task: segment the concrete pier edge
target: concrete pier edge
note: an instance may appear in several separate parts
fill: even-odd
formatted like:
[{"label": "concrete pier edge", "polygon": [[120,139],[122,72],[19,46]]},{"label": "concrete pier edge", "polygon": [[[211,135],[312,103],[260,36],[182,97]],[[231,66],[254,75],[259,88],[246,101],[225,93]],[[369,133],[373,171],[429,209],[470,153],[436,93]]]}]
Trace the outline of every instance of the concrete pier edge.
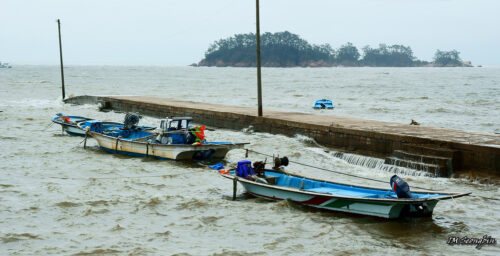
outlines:
[{"label": "concrete pier edge", "polygon": [[292,136],[299,134],[313,138],[320,144],[344,151],[381,158],[390,159],[393,154],[408,156],[414,159],[420,156],[424,159],[435,158],[441,165],[439,176],[456,176],[463,175],[473,178],[477,176],[493,177],[497,180],[500,176],[500,135],[483,133],[469,132],[450,129],[402,124],[336,116],[280,111],[265,109],[263,117],[258,117],[256,109],[247,107],[234,106],[143,96],[94,96],[84,95],[66,99],[65,103],[76,104],[99,104],[105,108],[126,112],[137,112],[144,115],[160,118],[168,116],[192,116],[196,122],[215,127],[241,130],[253,125],[253,131]]}]

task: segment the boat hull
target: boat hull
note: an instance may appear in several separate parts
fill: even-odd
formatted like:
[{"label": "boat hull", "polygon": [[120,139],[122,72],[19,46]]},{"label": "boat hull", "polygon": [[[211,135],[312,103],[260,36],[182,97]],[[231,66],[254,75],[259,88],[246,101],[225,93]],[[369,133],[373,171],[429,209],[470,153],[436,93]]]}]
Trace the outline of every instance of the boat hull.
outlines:
[{"label": "boat hull", "polygon": [[142,141],[137,141],[125,140],[95,132],[89,132],[96,140],[101,148],[106,151],[111,153],[115,153],[132,156],[147,157],[154,157],[159,159],[176,160],[191,160],[195,159],[200,160],[204,159],[204,155],[208,156],[211,158],[220,159],[224,158],[229,150],[244,148],[245,143],[210,144],[196,145],[159,144],[155,143],[150,143]]},{"label": "boat hull", "polygon": [[[60,115],[62,116],[56,116],[52,118],[52,122],[61,125],[63,131],[70,135],[75,136],[85,136],[85,131],[82,130],[82,129],[77,126],[78,123],[83,121],[92,120],[89,118],[78,116],[64,116]],[[69,123],[62,118],[67,118],[67,121],[69,118]]]},{"label": "boat hull", "polygon": [[240,183],[248,193],[254,196],[271,200],[288,200],[295,203],[326,210],[391,219],[406,217],[431,217],[436,204],[440,201],[469,195],[470,193],[418,190],[412,191],[410,198],[401,198],[393,191],[389,189],[342,183],[314,178],[302,175],[289,173],[279,170],[263,169],[262,176],[246,178],[236,176],[237,172],[241,176],[250,175],[245,168],[239,168],[219,173],[224,177]]},{"label": "boat hull", "polygon": [[290,200],[295,203],[321,209],[359,215],[364,215],[392,219],[403,217],[402,215],[418,217],[432,216],[432,212],[438,201],[437,200],[425,202],[425,211],[411,213],[412,208],[416,208],[412,204],[382,201],[377,202],[366,200],[347,198],[341,198],[332,196],[307,194],[297,190],[296,192],[292,191],[282,190],[277,189],[244,182],[240,182],[247,192],[254,196],[271,200]]},{"label": "boat hull", "polygon": [[[83,123],[94,119],[78,116],[67,116],[70,120],[70,122],[66,122],[59,116],[55,116],[52,120],[52,122],[61,125],[63,131],[70,135],[74,136],[78,136],[85,137],[85,132],[84,127],[79,127]],[[119,128],[123,127],[123,123],[111,122],[101,122],[104,129],[109,129],[114,127],[119,129]],[[156,127],[140,126],[141,129],[145,131],[150,131],[156,129]]]},{"label": "boat hull", "polygon": [[85,136],[85,132],[78,127],[79,126],[73,125],[60,125],[62,126],[64,131],[70,135],[75,136],[80,136],[84,137]]}]

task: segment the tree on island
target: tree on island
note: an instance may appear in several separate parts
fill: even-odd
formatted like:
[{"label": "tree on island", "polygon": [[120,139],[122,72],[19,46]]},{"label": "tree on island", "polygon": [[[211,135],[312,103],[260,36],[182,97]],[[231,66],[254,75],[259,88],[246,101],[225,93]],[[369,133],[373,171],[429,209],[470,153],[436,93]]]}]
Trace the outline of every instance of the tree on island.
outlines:
[{"label": "tree on island", "polygon": [[343,65],[355,66],[358,65],[358,61],[360,56],[360,54],[358,50],[352,43],[348,42],[347,44],[341,46],[337,52],[336,59],[335,59],[338,64]]},{"label": "tree on island", "polygon": [[[334,51],[329,44],[317,45],[312,45],[297,35],[284,30],[284,32],[270,33],[268,32],[261,35],[261,62],[263,66],[278,67],[303,66],[307,66],[314,62],[323,63],[331,63],[334,59]],[[256,66],[256,36],[252,33],[246,34],[238,34],[230,38],[218,40],[211,45],[205,54],[205,58],[198,64],[201,66],[237,66],[241,67]]]},{"label": "tree on island", "polygon": [[413,66],[416,60],[410,47],[401,45],[394,45],[388,46],[385,44],[380,44],[378,48],[372,48],[369,46],[365,46],[362,51],[364,52],[362,61],[363,65],[370,66],[376,66],[399,67],[404,67]]},{"label": "tree on island", "polygon": [[[434,66],[473,66],[469,63],[465,63],[460,59],[458,50],[444,51],[437,50],[433,63],[419,60],[414,56],[411,46],[379,44],[379,48],[364,47],[362,57],[356,46],[349,42],[343,45],[339,49],[335,50],[328,44],[317,45],[311,44],[296,34],[286,31],[274,33],[265,32],[261,37],[261,64],[265,67],[327,67],[340,65],[345,66],[403,67]],[[246,34],[237,34],[231,37],[215,41],[206,51],[204,59],[193,66],[217,66],[256,67],[256,36],[252,33]]]},{"label": "tree on island", "polygon": [[461,53],[456,50],[446,51],[441,51],[438,49],[435,54],[434,58],[434,62],[436,66],[443,66],[441,67],[450,66],[463,66],[463,63],[459,55]]}]

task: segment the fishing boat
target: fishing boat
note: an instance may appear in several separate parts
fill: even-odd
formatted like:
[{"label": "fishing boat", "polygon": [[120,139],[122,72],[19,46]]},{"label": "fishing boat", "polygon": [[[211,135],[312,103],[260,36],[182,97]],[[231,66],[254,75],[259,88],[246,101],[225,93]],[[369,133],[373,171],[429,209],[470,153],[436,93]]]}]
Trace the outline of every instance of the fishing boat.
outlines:
[{"label": "fishing boat", "polygon": [[328,99],[321,99],[316,101],[313,107],[315,109],[334,109],[334,105],[332,101]]},{"label": "fishing boat", "polygon": [[220,174],[224,177],[240,183],[248,193],[256,197],[272,200],[290,200],[295,203],[317,208],[359,215],[365,215],[391,219],[406,217],[421,217],[432,216],[433,210],[437,203],[442,200],[452,199],[468,195],[469,193],[447,192],[440,192],[423,190],[410,192],[408,184],[402,179],[394,174],[390,181],[391,189],[380,188],[340,183],[289,173],[280,168],[280,163],[288,162],[287,158],[277,158],[274,169],[264,169],[264,162],[255,162],[252,169],[250,161],[245,160],[238,162],[238,168],[229,171],[221,170]]},{"label": "fishing boat", "polygon": [[172,117],[161,122],[161,132],[156,133],[134,128],[134,123],[125,123],[125,128],[109,132],[103,130],[99,121],[86,122],[87,126],[85,127],[84,123],[80,124],[81,128],[86,130],[98,143],[100,148],[108,152],[122,154],[131,156],[154,157],[159,159],[176,160],[192,160],[223,159],[229,150],[244,148],[245,143],[219,142],[209,142],[205,140],[204,130],[205,126],[194,127],[190,127],[191,117]]},{"label": "fishing boat", "polygon": [[[63,131],[70,135],[77,136],[85,136],[85,130],[79,127],[78,124],[82,124],[84,127],[87,126],[84,122],[97,121],[95,119],[79,116],[68,116],[61,114],[63,113],[59,113],[52,118],[52,122],[58,124],[62,126]],[[105,122],[99,121],[102,125],[103,131],[109,132],[123,128],[123,123],[113,122]],[[140,129],[145,130],[153,130],[157,127],[146,126],[141,126]]]},{"label": "fishing boat", "polygon": [[7,63],[3,62],[5,63],[0,62],[0,68],[12,68],[11,64],[10,66],[9,63]]},{"label": "fishing boat", "polygon": [[57,115],[52,118],[52,122],[61,125],[63,131],[70,135],[77,136],[83,136],[85,135],[85,131],[79,128],[77,125],[80,122],[91,120],[93,119],[85,117],[79,116],[68,116],[61,114],[63,113],[58,113]]}]

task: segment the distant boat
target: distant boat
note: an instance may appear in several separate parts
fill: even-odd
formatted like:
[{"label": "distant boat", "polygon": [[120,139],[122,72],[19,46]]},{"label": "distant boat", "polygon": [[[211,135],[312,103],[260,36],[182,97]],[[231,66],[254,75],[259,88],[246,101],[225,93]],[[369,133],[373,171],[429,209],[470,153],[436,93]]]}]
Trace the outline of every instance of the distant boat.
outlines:
[{"label": "distant boat", "polygon": [[125,123],[125,128],[111,132],[106,132],[101,128],[102,124],[98,121],[91,121],[79,123],[79,127],[83,130],[89,130],[90,135],[98,142],[100,148],[110,153],[115,153],[132,156],[148,157],[149,156],[160,159],[173,160],[193,160],[220,159],[224,158],[229,150],[244,148],[245,143],[219,142],[209,142],[204,139],[204,126],[198,127],[190,127],[189,124],[193,119],[189,117],[173,117],[161,122],[161,133],[155,133],[133,128],[126,128],[134,125],[129,125]]},{"label": "distant boat", "polygon": [[334,105],[332,101],[328,99],[321,99],[316,101],[313,107],[315,109],[334,109]]},{"label": "distant boat", "polygon": [[[271,200],[290,200],[295,203],[327,210],[392,219],[403,217],[428,217],[432,215],[434,208],[439,201],[465,196],[471,193],[457,192],[414,191],[410,193],[408,184],[396,175],[392,177],[389,183],[391,189],[377,188],[352,184],[346,184],[329,181],[288,173],[276,166],[271,169],[264,169],[265,162],[254,162],[255,171],[251,166],[251,162],[247,160],[238,161],[238,168],[227,171],[222,169],[218,171],[223,177],[240,182],[249,194],[261,198]],[[283,157],[278,163],[288,165],[288,159]]]},{"label": "distant boat", "polygon": [[0,62],[0,68],[11,68],[13,67],[8,64],[10,63],[5,63],[4,61],[4,63]]}]

